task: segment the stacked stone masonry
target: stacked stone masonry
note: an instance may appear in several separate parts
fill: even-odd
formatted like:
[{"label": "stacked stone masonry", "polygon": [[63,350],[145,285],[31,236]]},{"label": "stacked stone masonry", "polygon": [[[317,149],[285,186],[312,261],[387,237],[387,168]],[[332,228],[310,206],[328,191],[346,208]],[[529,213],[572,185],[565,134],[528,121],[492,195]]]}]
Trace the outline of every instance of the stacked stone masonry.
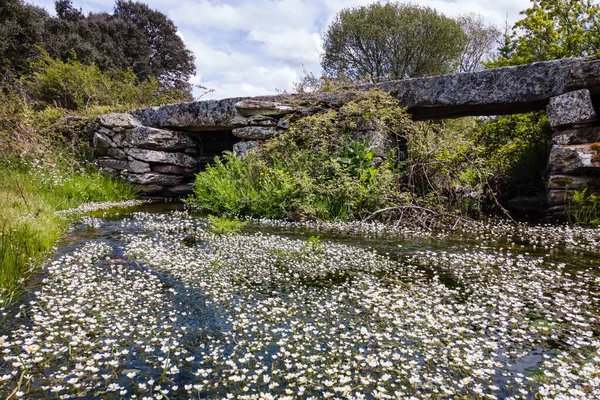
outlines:
[{"label": "stacked stone masonry", "polygon": [[551,215],[558,216],[564,215],[570,199],[574,192],[586,189],[591,193],[600,192],[600,126],[590,91],[586,89],[582,89],[551,98],[547,107],[548,118],[552,129],[552,146],[548,163],[548,189],[547,196],[548,210]]},{"label": "stacked stone masonry", "polygon": [[[312,94],[307,97],[296,94],[200,101],[141,109],[126,113],[100,116],[94,139],[96,162],[102,168],[116,174],[140,188],[143,193],[164,196],[181,196],[190,193],[194,175],[216,156],[227,150],[243,155],[259,147],[261,142],[285,132],[295,118],[337,108],[354,98],[352,92]],[[587,188],[595,191],[600,173],[600,126],[592,100],[600,96],[600,60],[564,59],[470,73],[402,80],[363,85],[361,89],[378,89],[388,92],[400,102],[416,120],[449,118],[472,115],[501,115],[546,109],[553,129],[553,145],[548,164],[548,205],[555,214],[561,214],[572,191]],[[389,143],[377,126],[364,126],[357,135],[369,139],[377,153],[390,145],[401,147],[398,143]]]}]

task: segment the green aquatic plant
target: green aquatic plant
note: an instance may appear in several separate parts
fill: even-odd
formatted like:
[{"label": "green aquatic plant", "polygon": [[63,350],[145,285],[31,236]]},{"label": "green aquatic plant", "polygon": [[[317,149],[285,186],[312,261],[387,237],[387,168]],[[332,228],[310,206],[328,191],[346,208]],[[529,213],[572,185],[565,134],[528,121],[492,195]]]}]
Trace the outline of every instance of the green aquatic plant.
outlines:
[{"label": "green aquatic plant", "polygon": [[579,225],[600,225],[600,197],[596,194],[588,192],[588,187],[580,191],[575,190],[568,198],[567,201],[566,210],[567,216],[570,222]]},{"label": "green aquatic plant", "polygon": [[231,234],[240,232],[248,222],[242,221],[236,218],[231,218],[223,216],[219,216],[209,215],[208,217],[210,224],[208,230],[214,233],[219,234]]}]

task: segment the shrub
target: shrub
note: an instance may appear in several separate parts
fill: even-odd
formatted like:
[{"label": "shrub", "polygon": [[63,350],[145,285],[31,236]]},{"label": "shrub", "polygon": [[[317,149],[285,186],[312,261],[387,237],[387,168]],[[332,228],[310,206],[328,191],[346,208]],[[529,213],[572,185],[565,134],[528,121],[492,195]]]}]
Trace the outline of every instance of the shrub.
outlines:
[{"label": "shrub", "polygon": [[376,167],[372,161],[376,150],[368,138],[355,134],[366,121],[376,122],[385,136],[391,139],[404,134],[404,130],[411,129],[412,123],[404,111],[390,95],[379,92],[359,95],[357,99],[336,110],[304,117],[294,123],[287,132],[266,142],[261,151],[241,159],[229,153],[197,175],[194,194],[189,201],[210,212],[296,219],[315,218],[330,220],[346,220],[360,218],[369,213],[393,203],[397,198],[395,177],[393,173],[395,150],[390,148],[382,164]]},{"label": "shrub", "polygon": [[600,225],[600,198],[597,194],[589,193],[587,188],[581,191],[574,191],[573,193],[568,199],[566,207],[566,211],[569,222],[580,225]]},{"label": "shrub", "polygon": [[72,59],[65,62],[50,57],[44,51],[34,65],[35,71],[31,77],[27,78],[26,85],[32,98],[41,104],[65,108],[73,110],[94,106],[121,106],[126,105],[131,107],[161,105],[167,103],[190,100],[189,94],[186,90],[165,89],[156,78],[151,77],[144,81],[138,81],[134,72],[130,69],[122,71],[116,70],[103,72],[96,65],[86,65]]}]

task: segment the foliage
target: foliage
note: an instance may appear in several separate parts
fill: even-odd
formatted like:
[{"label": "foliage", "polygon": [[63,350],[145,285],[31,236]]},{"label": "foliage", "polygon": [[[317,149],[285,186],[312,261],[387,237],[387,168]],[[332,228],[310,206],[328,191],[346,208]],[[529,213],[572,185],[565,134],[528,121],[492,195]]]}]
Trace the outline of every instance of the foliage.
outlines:
[{"label": "foliage", "polygon": [[90,13],[87,17],[74,7],[70,0],[56,1],[57,17],[49,21],[46,28],[49,34],[42,46],[48,50],[51,55],[65,61],[75,52],[83,63],[88,65],[95,64],[103,71],[132,69],[138,79],[142,81],[154,76],[165,88],[190,90],[188,80],[195,72],[194,56],[185,46],[182,40],[177,34],[177,29],[173,22],[163,14],[142,3],[122,0],[116,0],[113,14],[103,13]]},{"label": "foliage", "polygon": [[0,265],[0,304],[19,294],[25,280],[35,269],[67,227],[67,222],[56,215],[55,211],[75,207],[85,202],[96,201],[109,201],[133,197],[134,193],[127,185],[112,178],[101,174],[84,160],[88,152],[88,143],[81,133],[88,122],[95,120],[99,112],[108,110],[86,109],[87,114],[75,116],[62,109],[49,107],[39,111],[34,110],[25,99],[15,94],[0,92],[0,174],[4,177],[0,182]]},{"label": "foliage", "polygon": [[332,77],[342,72],[352,79],[385,77],[395,79],[441,74],[453,71],[467,39],[458,22],[443,15],[431,8],[399,3],[374,3],[370,5],[343,9],[326,31],[324,38],[324,52],[321,63],[326,73]]},{"label": "foliage", "polygon": [[236,218],[228,218],[223,216],[219,217],[220,216],[209,215],[208,218],[211,225],[209,228],[210,231],[217,234],[224,234],[237,233],[241,231],[247,223],[247,221],[241,221]]},{"label": "foliage", "polygon": [[40,43],[44,34],[44,27],[45,23],[50,17],[42,8],[24,3],[23,0],[3,0],[0,4],[0,45],[0,88],[6,85],[10,84],[11,80],[29,70],[29,60],[37,53],[34,46]]},{"label": "foliage", "polygon": [[70,109],[81,109],[92,106],[108,106],[129,105],[134,107],[141,105],[158,105],[187,99],[187,95],[177,90],[167,90],[162,87],[156,78],[151,77],[145,81],[139,81],[132,70],[102,72],[96,65],[86,65],[74,60],[63,61],[49,57],[47,53],[43,53],[35,63],[35,73],[25,82],[30,95],[33,99],[45,104]]},{"label": "foliage", "polygon": [[425,123],[423,128],[409,133],[407,137],[408,157],[402,164],[402,191],[410,195],[415,203],[436,210],[444,210],[463,213],[475,213],[480,211],[489,194],[487,184],[492,174],[491,166],[482,155],[483,149],[474,139],[479,124],[476,118],[463,118],[461,119]]},{"label": "foliage", "polygon": [[551,143],[551,138],[546,114],[542,112],[519,114],[498,117],[481,120],[480,126],[474,136],[474,141],[483,147],[481,156],[488,164],[494,177],[494,183],[498,191],[505,195],[529,195],[542,192],[548,154]]},{"label": "foliage", "polygon": [[537,61],[557,59],[571,57],[580,57],[597,56],[600,49],[600,6],[591,0],[532,0],[532,6],[520,13],[525,17],[515,23],[511,34],[505,35],[504,44],[500,49],[499,57],[488,66],[496,67],[510,65],[518,65]]},{"label": "foliage", "polygon": [[587,188],[581,191],[575,190],[568,198],[566,209],[567,217],[571,223],[574,223],[580,225],[600,225],[600,198],[597,194],[589,193]]},{"label": "foliage", "polygon": [[328,220],[346,220],[359,218],[392,202],[397,198],[395,177],[393,172],[394,154],[390,154],[382,164],[376,167],[372,160],[375,152],[367,138],[350,132],[360,132],[361,126],[369,121],[379,121],[381,128],[389,138],[394,139],[396,135],[403,135],[405,130],[413,128],[413,124],[403,110],[392,97],[381,92],[372,92],[357,100],[348,103],[339,109],[302,118],[294,123],[287,132],[267,141],[260,152],[247,155],[242,159],[229,153],[197,175],[194,194],[190,201],[209,212],[295,219],[316,218]]},{"label": "foliage", "polygon": [[38,55],[37,46],[47,51],[51,57],[67,62],[77,56],[78,61],[85,65],[94,65],[103,72],[132,70],[138,82],[157,79],[161,90],[176,90],[191,99],[191,87],[188,80],[195,72],[194,56],[185,46],[173,22],[163,14],[142,3],[132,1],[116,0],[114,13],[91,13],[87,16],[74,7],[71,0],[58,0],[55,4],[57,16],[52,18],[42,9],[25,3],[21,0],[7,0],[0,4],[0,35],[3,39],[0,45],[0,74],[3,78],[0,86],[5,86],[11,79],[30,73],[29,65]]}]

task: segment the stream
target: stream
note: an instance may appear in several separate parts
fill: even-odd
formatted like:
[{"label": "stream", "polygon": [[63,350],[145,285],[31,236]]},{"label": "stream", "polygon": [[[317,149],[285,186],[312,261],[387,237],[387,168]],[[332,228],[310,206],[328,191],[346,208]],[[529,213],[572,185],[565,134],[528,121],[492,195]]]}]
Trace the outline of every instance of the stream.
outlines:
[{"label": "stream", "polygon": [[518,224],[492,221],[454,232],[407,229],[374,223],[292,223],[252,219],[236,234],[215,234],[206,216],[187,211],[179,203],[152,203],[135,207],[92,212],[78,217],[67,237],[59,245],[44,269],[33,279],[19,302],[6,311],[0,330],[0,394],[3,398],[176,399],[204,398],[291,399],[349,398],[356,399],[469,399],[600,398],[600,229],[560,226]]}]

